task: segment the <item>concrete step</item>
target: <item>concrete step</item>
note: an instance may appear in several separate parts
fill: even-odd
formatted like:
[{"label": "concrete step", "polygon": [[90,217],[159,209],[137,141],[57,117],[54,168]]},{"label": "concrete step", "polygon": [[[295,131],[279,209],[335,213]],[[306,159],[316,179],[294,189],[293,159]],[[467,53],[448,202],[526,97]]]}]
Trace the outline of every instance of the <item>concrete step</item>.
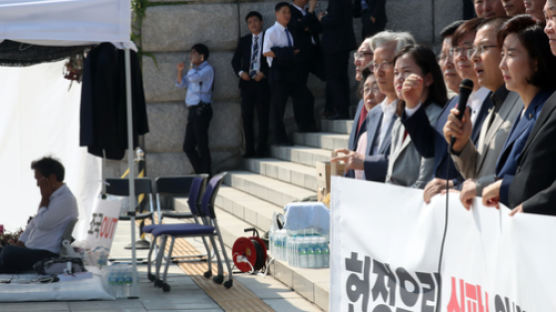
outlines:
[{"label": "concrete step", "polygon": [[294,133],[294,143],[298,145],[302,145],[320,148],[328,150],[332,150],[340,148],[347,148],[348,144],[349,135],[345,134],[330,133],[318,132],[311,132],[309,133]]},{"label": "concrete step", "polygon": [[261,235],[265,232],[270,230],[271,226],[272,217],[274,213],[283,213],[283,208],[253,196],[234,188],[228,186],[222,185],[219,190],[215,201],[215,205],[245,222],[250,224],[258,229]]},{"label": "concrete step", "polygon": [[344,119],[340,120],[330,120],[322,119],[321,122],[321,130],[327,132],[343,134],[349,134],[352,128],[353,124],[353,120]]},{"label": "concrete step", "polygon": [[[281,282],[308,300],[314,303],[321,309],[328,311],[328,307],[330,283],[330,274],[329,269],[309,269],[293,267],[282,261],[274,261],[270,266],[270,274],[277,280]],[[216,213],[225,245],[231,248],[236,239],[240,237],[247,237],[251,235],[243,232],[244,229],[251,226],[250,224],[245,222],[218,205],[217,204]],[[287,311],[285,310],[276,310],[279,311]]]},{"label": "concrete step", "polygon": [[244,171],[231,171],[225,178],[225,184],[254,196],[272,203],[280,207],[283,207],[290,202],[299,201],[316,194],[316,191],[312,191],[267,177],[256,174],[256,173]]},{"label": "concrete step", "polygon": [[292,162],[270,158],[260,159],[254,159],[253,158],[244,160],[244,168],[250,171],[285,182],[292,184],[311,190],[317,190],[317,178],[315,168],[305,165],[297,164]]},{"label": "concrete step", "polygon": [[297,145],[292,146],[272,146],[271,151],[272,157],[287,161],[305,165],[312,167],[315,167],[317,161],[329,161],[331,157],[331,151],[323,149]]}]

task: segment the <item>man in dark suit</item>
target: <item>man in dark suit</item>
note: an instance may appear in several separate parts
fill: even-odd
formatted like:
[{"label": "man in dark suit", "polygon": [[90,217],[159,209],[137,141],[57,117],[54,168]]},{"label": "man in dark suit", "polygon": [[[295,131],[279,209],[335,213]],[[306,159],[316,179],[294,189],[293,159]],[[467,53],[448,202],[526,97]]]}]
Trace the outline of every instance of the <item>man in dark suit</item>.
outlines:
[{"label": "man in dark suit", "polygon": [[[264,34],[262,30],[263,23],[262,16],[259,12],[253,11],[248,13],[245,19],[251,33],[242,37],[239,42],[231,62],[234,72],[240,77],[239,86],[242,100],[241,101],[242,116],[245,139],[245,152],[244,157],[263,156],[267,155],[267,145],[269,114],[269,100],[270,92],[267,79],[268,71],[268,65],[262,53]],[[253,127],[255,110],[256,108],[259,129],[258,134],[257,146],[255,150],[255,136]]]},{"label": "man in dark suit", "polygon": [[353,9],[353,17],[361,17],[362,27],[362,38],[366,38],[372,36],[377,33],[385,29],[385,27],[387,20],[385,5],[386,0],[354,0]]},{"label": "man in dark suit", "polygon": [[334,111],[333,119],[348,118],[348,110],[350,103],[350,95],[348,73],[348,69],[349,53],[356,48],[356,43],[353,28],[353,20],[352,16],[353,10],[351,1],[341,0],[329,0],[327,14],[320,16],[323,29],[322,44],[326,74],[326,102],[325,113],[329,114]]},{"label": "man in dark suit", "polygon": [[[302,115],[303,125],[298,130],[303,132],[316,131],[316,126],[314,120],[314,97],[307,85],[308,76],[311,71],[318,73],[320,76],[324,75],[322,63],[320,62],[321,58],[319,40],[319,34],[323,31],[320,23],[315,14],[316,0],[293,0],[290,4],[291,19],[287,27],[291,32],[295,46],[300,51],[296,56],[296,64],[295,68],[298,78],[298,86],[300,90],[302,98],[298,108]],[[309,2],[308,9],[305,8]]]}]

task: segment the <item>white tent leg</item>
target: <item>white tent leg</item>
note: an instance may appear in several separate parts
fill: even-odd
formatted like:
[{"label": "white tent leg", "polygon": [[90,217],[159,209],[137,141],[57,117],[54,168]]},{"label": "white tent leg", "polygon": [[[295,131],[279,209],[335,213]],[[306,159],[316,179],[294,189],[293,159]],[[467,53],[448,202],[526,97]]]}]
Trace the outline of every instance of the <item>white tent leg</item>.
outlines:
[{"label": "white tent leg", "polygon": [[128,163],[129,173],[128,177],[129,181],[129,212],[131,212],[131,226],[132,258],[133,280],[131,292],[131,297],[138,297],[138,277],[136,263],[136,252],[135,239],[136,235],[135,230],[135,210],[136,204],[134,178],[135,179],[133,140],[133,127],[132,104],[131,81],[131,73],[130,50],[125,48],[125,72],[126,86],[127,118],[128,149]]}]

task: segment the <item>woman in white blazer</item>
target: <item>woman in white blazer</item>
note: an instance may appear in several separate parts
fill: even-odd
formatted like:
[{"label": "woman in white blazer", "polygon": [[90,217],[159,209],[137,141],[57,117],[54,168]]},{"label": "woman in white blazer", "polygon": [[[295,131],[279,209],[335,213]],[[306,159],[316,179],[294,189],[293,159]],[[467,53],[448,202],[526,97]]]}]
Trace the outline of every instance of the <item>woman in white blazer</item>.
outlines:
[{"label": "woman in white blazer", "polygon": [[[397,96],[399,100],[397,113],[399,117],[405,114],[409,116],[419,109],[424,109],[430,123],[434,124],[447,100],[447,90],[434,52],[429,48],[417,45],[403,49],[394,60],[394,84]],[[386,178],[386,183],[417,188],[423,188],[433,177],[434,159],[421,157],[399,118],[395,121],[392,131],[391,139],[392,139]],[[405,109],[405,103],[418,104],[414,109]],[[407,105],[413,107],[415,105]]]}]

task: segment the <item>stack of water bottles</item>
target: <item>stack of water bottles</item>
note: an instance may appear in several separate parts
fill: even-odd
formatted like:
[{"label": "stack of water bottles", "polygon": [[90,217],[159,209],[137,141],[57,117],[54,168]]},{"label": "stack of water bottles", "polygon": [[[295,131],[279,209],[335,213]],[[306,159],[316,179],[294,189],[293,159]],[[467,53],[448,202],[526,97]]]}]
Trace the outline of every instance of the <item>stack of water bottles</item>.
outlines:
[{"label": "stack of water bottles", "polygon": [[329,242],[327,236],[318,233],[312,229],[308,229],[301,231],[289,231],[284,229],[276,230],[270,232],[270,252],[277,260],[287,261],[289,265],[304,268],[325,268],[329,267]]},{"label": "stack of water bottles", "polygon": [[125,264],[113,264],[113,265],[106,267],[107,272],[106,277],[108,284],[108,290],[114,297],[119,298],[128,298],[134,296],[132,292],[132,286],[134,275],[134,273],[131,265]]}]

